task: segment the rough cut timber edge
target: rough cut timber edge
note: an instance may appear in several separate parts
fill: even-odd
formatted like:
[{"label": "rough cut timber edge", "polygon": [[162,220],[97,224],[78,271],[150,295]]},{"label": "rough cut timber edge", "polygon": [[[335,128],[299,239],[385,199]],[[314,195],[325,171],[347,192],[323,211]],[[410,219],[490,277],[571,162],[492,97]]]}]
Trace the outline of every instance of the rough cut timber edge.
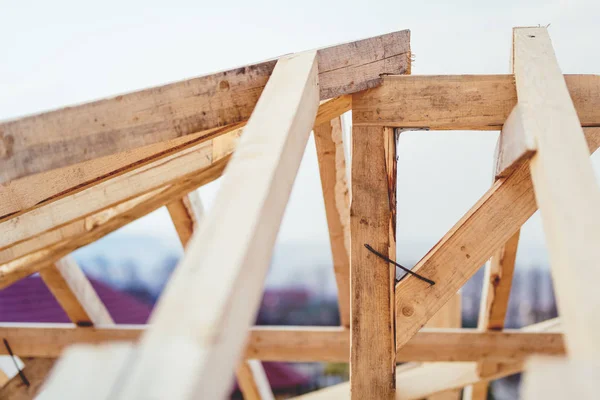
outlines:
[{"label": "rough cut timber edge", "polygon": [[[278,60],[264,62],[98,101],[22,118],[0,124],[0,183],[130,149],[176,138],[197,132],[244,121],[249,118]],[[383,74],[403,74],[410,64],[410,31],[405,30],[317,50],[317,55],[321,100],[352,93],[377,86]]]}]

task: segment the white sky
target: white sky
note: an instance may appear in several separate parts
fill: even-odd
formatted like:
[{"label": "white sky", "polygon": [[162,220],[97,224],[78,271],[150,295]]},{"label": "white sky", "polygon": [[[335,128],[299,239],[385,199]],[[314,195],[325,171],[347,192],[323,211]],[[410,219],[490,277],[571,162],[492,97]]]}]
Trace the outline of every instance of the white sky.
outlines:
[{"label": "white sky", "polygon": [[[599,73],[600,2],[596,0],[558,1],[383,1],[217,1],[103,1],[99,2],[0,0],[0,120],[192,77],[285,54],[405,29],[411,30],[413,52],[416,56],[413,74],[477,74],[508,73],[512,26],[548,24],[559,61],[564,73]],[[403,134],[399,143],[398,239],[400,251],[413,257],[421,256],[455,223],[490,186],[493,151],[497,136],[496,132],[417,132]],[[283,241],[327,241],[327,235],[314,146],[311,140],[278,238]],[[171,236],[173,230],[164,210],[131,225],[127,231]],[[541,246],[544,238],[538,220],[528,224],[522,236],[522,248]],[[209,207],[218,183],[202,190],[201,194]],[[596,172],[600,171],[600,160],[594,156]]]}]

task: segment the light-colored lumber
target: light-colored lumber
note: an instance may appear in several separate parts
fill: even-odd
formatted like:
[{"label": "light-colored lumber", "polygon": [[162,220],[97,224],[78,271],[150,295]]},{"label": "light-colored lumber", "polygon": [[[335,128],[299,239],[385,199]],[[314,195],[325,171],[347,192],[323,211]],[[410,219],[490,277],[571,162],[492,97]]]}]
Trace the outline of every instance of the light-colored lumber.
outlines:
[{"label": "light-colored lumber", "polygon": [[393,130],[381,127],[353,127],[352,140],[352,197],[350,217],[351,243],[351,336],[350,369],[351,399],[377,398],[382,399],[392,399],[395,389],[394,374],[396,362],[394,339],[394,292],[395,266],[380,258],[365,248],[365,243],[390,258],[395,260],[396,174],[396,144]]},{"label": "light-colored lumber", "polygon": [[[66,196],[0,223],[0,231],[5,232],[0,239],[0,249],[40,234],[50,229],[64,225],[153,190],[166,185],[186,181],[194,172],[223,160],[233,152],[242,130],[242,128],[161,159],[71,195]],[[350,102],[337,99],[323,102],[320,107],[321,113],[317,122],[326,121],[325,118],[345,111]]]},{"label": "light-colored lumber", "polygon": [[[492,187],[430,251],[414,266],[413,270],[437,283],[432,286],[409,275],[396,285],[396,346],[400,349],[436,311],[452,297],[493,253],[510,239],[520,227],[537,209],[528,163],[523,163],[510,176],[498,180]],[[587,128],[586,132],[590,152],[596,151],[599,143],[600,128]]]},{"label": "light-colored lumber", "polygon": [[101,325],[112,324],[113,322],[107,309],[100,299],[89,281],[72,257],[65,257],[57,262],[56,264],[40,270],[40,276],[59,303],[71,321],[80,326]]},{"label": "light-colored lumber", "polygon": [[[45,232],[35,237],[12,245],[0,251],[0,264],[7,264],[0,267],[0,286],[4,287],[17,280],[38,271],[42,267],[85,245],[154,210],[195,189],[220,177],[233,150],[233,142],[229,134],[202,145],[212,146],[212,163],[198,172],[187,175],[172,185],[150,192],[101,211]],[[351,103],[351,96],[345,96],[346,100],[339,98],[321,103],[315,123],[326,121],[333,115],[338,115],[348,110]]]},{"label": "light-colored lumber", "polygon": [[[134,355],[134,347],[129,343],[122,343],[117,342],[98,346],[75,346],[67,349],[51,372],[38,400],[71,399],[102,400],[113,399],[114,387],[119,385],[122,381],[122,375],[127,370],[128,364]],[[102,377],[97,380],[89,380],[90,376]],[[165,370],[170,367],[162,366]]]},{"label": "light-colored lumber", "polygon": [[[204,208],[200,197],[197,191],[193,191],[179,200],[171,203],[167,206],[182,245],[185,249],[194,231],[198,229],[201,219],[204,214]],[[236,377],[245,400],[250,400],[273,399],[273,395],[271,390],[261,363],[257,360],[244,360],[239,361],[236,371]]]},{"label": "light-colored lumber", "polygon": [[[113,399],[146,398],[152,396],[180,399],[195,397],[220,399],[226,395],[235,365],[243,352],[247,331],[257,312],[273,246],[286,203],[319,105],[316,53],[310,52],[289,56],[279,61],[246,127],[245,132],[228,168],[213,208],[187,246],[186,255],[175,271],[151,318],[152,326],[142,337],[135,356],[123,378],[123,384],[116,388]],[[180,365],[176,373],[165,373],[164,363]],[[89,379],[102,380],[97,375]]]},{"label": "light-colored lumber", "polygon": [[521,390],[521,397],[525,400],[535,400],[540,399],[555,400],[572,399],[591,400],[599,398],[597,385],[600,380],[600,364],[595,360],[581,360],[553,357],[535,356],[528,360],[525,366],[525,372]]},{"label": "light-colored lumber", "polygon": [[[437,130],[500,130],[517,102],[517,97],[513,75],[459,75],[425,76],[413,75],[409,76],[384,76],[382,86],[370,90],[355,94],[353,101],[353,119],[355,125],[377,125],[404,128],[415,128]],[[582,126],[600,126],[600,75],[565,75],[568,88],[581,122]]]},{"label": "light-colored lumber", "polygon": [[320,177],[328,225],[330,242],[333,260],[333,265],[338,293],[338,301],[341,325],[348,327],[350,323],[350,208],[350,198],[347,180],[347,172],[343,141],[342,121],[339,116],[330,121],[314,126],[314,135],[319,166]]},{"label": "light-colored lumber", "polygon": [[[209,166],[189,175],[182,181],[143,195],[53,231],[46,232],[50,235],[43,234],[43,238],[37,237],[21,250],[25,254],[0,266],[0,288],[3,288],[23,278],[36,272],[77,249],[90,243],[123,226],[128,223],[149,213],[190,191],[195,189],[220,177],[230,157],[226,156]],[[38,241],[44,241],[45,245],[41,247]],[[37,249],[30,253],[32,247]]]},{"label": "light-colored lumber", "polygon": [[36,398],[45,379],[55,363],[55,359],[47,358],[26,358],[22,360],[25,365],[22,371],[30,385],[29,387],[24,383],[20,375],[18,374],[11,378],[5,385],[0,388],[0,399],[13,400],[31,400]]},{"label": "light-colored lumber", "polygon": [[[213,155],[220,147],[223,151],[227,149],[230,139],[219,137],[236,135],[229,132],[236,131],[244,126],[246,122],[244,122],[188,135],[183,137],[91,160],[73,165],[26,177],[3,184],[0,191],[0,221],[12,218],[83,190],[107,180],[115,178],[132,170],[195,146],[205,142],[212,142]],[[322,102],[317,113],[316,123],[328,121],[351,109],[351,95],[344,95]]]},{"label": "light-colored lumber", "polygon": [[600,355],[600,343],[597,338],[600,327],[600,297],[595,296],[600,275],[597,247],[600,242],[600,192],[588,154],[585,138],[574,106],[554,54],[547,28],[515,28],[513,32],[513,66],[522,117],[522,129],[536,145],[536,153],[529,163],[536,197],[540,210],[550,258],[551,269],[556,291],[558,308],[564,322],[567,347],[570,356],[579,359],[597,359]]},{"label": "light-colored lumber", "polygon": [[167,208],[179,237],[184,247],[187,245],[194,231],[194,227],[197,226],[204,213],[204,210],[198,191],[192,191],[187,195],[179,199],[167,204]]},{"label": "light-colored lumber", "polygon": [[[514,374],[523,371],[524,362],[504,363],[490,375],[481,375],[478,370],[478,364],[474,362],[437,362],[412,365],[406,368],[399,367],[396,372],[396,379],[397,389],[395,395],[395,400],[411,400],[422,399],[438,393],[467,386],[483,380],[493,380]],[[348,398],[350,390],[350,383],[343,383],[296,398],[304,400],[312,400]],[[558,319],[546,321],[523,328],[525,332],[550,332],[557,329]]]},{"label": "light-colored lumber", "polygon": [[495,159],[495,177],[499,178],[508,176],[522,163],[531,158],[535,152],[535,144],[529,136],[523,131],[522,118],[523,117],[519,107],[515,107],[509,115],[502,128],[497,145]]},{"label": "light-colored lumber", "polygon": [[269,385],[264,369],[260,361],[256,360],[243,360],[238,365],[236,372],[237,381],[245,400],[274,400],[274,397]]},{"label": "light-colored lumber", "polygon": [[[426,327],[437,328],[460,328],[462,325],[462,302],[461,293],[458,292],[427,322]],[[461,398],[461,389],[451,389],[451,390],[440,392],[428,397],[429,400],[457,400]]]},{"label": "light-colored lumber", "polygon": [[188,135],[175,139],[129,150],[37,174],[31,175],[2,184],[0,192],[0,221],[17,216],[67,196],[71,195],[107,180],[115,178],[132,170],[192,147],[197,146],[204,142],[210,142],[216,137],[243,128],[245,122]]},{"label": "light-colored lumber", "polygon": [[[397,362],[416,361],[478,361],[485,359],[503,363],[519,361],[534,353],[550,355],[564,355],[563,339],[560,330],[549,333],[534,333],[521,330],[511,330],[500,332],[479,332],[473,329],[435,329],[425,328],[417,333],[397,354]],[[349,329],[341,327],[271,327],[255,326],[250,331],[244,358],[269,361],[308,362],[322,361],[331,362],[349,362],[350,334]],[[15,353],[28,357],[57,357],[69,344],[98,344],[117,341],[137,342],[147,325],[119,325],[115,327],[105,326],[77,329],[72,324],[26,324],[4,323],[0,325],[0,337],[6,337]],[[0,346],[0,354],[7,354],[6,349]]]},{"label": "light-colored lumber", "polygon": [[[21,177],[158,142],[169,140],[205,130],[244,121],[249,118],[278,60],[271,60],[265,62],[123,95],[90,103],[0,123],[0,184]],[[405,30],[317,50],[320,99],[326,99],[367,89],[380,84],[382,74],[404,74],[410,63],[409,31]]]},{"label": "light-colored lumber", "polygon": [[228,149],[223,156],[217,157],[213,152],[213,142],[207,142],[155,162],[72,195],[68,196],[16,217],[0,223],[0,231],[4,232],[0,239],[0,249],[44,232],[105,209],[132,198],[139,196],[156,189],[183,180],[188,176],[215,163],[233,151],[241,130],[239,130],[213,140],[227,143],[220,143],[221,147],[227,145]]}]

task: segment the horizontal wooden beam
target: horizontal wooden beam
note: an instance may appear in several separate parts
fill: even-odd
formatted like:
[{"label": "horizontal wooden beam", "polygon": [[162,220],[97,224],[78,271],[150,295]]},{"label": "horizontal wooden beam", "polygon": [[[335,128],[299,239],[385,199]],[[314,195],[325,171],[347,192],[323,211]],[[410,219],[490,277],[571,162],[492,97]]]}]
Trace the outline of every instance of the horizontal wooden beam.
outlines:
[{"label": "horizontal wooden beam", "polygon": [[[564,355],[564,346],[561,332],[535,333],[517,330],[510,330],[499,332],[479,332],[473,329],[439,329],[425,328],[416,334],[397,354],[397,362],[416,361],[476,361],[484,359],[506,362],[521,360],[534,353],[552,355]],[[341,327],[269,327],[255,326],[250,331],[245,357],[249,359],[259,359],[265,361],[311,362],[321,361],[332,362],[349,362],[349,330]],[[71,324],[25,324],[3,323],[0,327],[0,337],[6,338],[16,355],[31,357],[58,357],[65,348],[73,344],[99,344],[105,342],[136,342],[145,329],[146,325],[120,325],[116,327],[104,326],[80,329]],[[6,355],[6,349],[0,346],[0,355]]]},{"label": "horizontal wooden beam", "polygon": [[[487,375],[480,374],[477,362],[441,362],[418,364],[420,363],[411,363],[397,367],[396,378],[397,390],[395,400],[413,400],[426,398],[431,395],[453,389],[458,389],[482,381],[488,381],[511,375],[522,371],[525,363],[522,361],[498,364],[498,369]],[[348,398],[350,387],[349,383],[343,383],[296,398],[306,400],[319,400]],[[553,332],[558,328],[558,318],[525,327],[520,331],[530,333]],[[487,332],[480,332],[484,334],[490,334]]]},{"label": "horizontal wooden beam", "polygon": [[[427,76],[408,75],[404,76],[384,76],[382,86],[354,95],[353,116],[354,125],[379,125],[403,128],[441,130],[500,130],[517,102],[517,97],[513,75],[459,75]],[[600,126],[600,75],[565,75],[565,79],[578,114],[582,126]]]},{"label": "horizontal wooden beam", "polygon": [[[278,60],[264,62],[98,101],[14,120],[0,124],[0,183],[103,156],[247,120],[250,116]],[[320,98],[323,100],[377,86],[384,74],[403,74],[410,64],[409,30],[405,30],[317,50]]]},{"label": "horizontal wooden beam", "polygon": [[[494,253],[498,249],[508,241],[515,233],[538,209],[529,170],[529,163],[523,163],[507,178],[498,180],[492,187],[423,258],[415,266],[412,270],[433,281],[436,285],[432,285],[409,275],[396,285],[396,346],[400,348],[441,308]],[[586,128],[586,136],[600,136],[600,128]],[[596,151],[596,147],[590,147],[590,152]],[[587,141],[593,145],[596,139]]]}]

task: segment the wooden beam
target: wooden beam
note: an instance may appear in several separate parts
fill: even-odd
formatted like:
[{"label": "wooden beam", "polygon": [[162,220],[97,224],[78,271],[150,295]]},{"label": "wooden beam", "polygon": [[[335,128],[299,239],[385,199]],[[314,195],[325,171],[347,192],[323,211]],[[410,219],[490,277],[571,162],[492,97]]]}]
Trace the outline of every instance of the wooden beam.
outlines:
[{"label": "wooden beam", "polygon": [[204,209],[198,191],[193,191],[185,196],[166,205],[183,247],[185,248],[190,240],[195,228],[204,214]]},{"label": "wooden beam", "polygon": [[195,189],[220,177],[231,156],[226,156],[207,167],[186,176],[179,182],[143,195],[75,222],[46,233],[39,237],[34,238],[31,242],[23,242],[23,248],[18,249],[19,257],[0,266],[0,288],[3,288],[23,278],[36,272],[79,248],[88,244],[125,225],[130,222],[151,212],[190,191]]},{"label": "wooden beam", "polygon": [[[519,330],[510,330],[499,332],[479,332],[474,329],[437,329],[425,328],[417,333],[397,354],[397,362],[416,361],[478,361],[485,359],[503,363],[519,361],[534,353],[550,355],[564,355],[564,346],[560,329],[547,333],[535,333]],[[309,362],[349,362],[350,332],[346,327],[271,327],[255,326],[251,328],[244,358],[268,361]],[[72,344],[91,344],[96,345],[106,342],[137,342],[147,326],[137,325],[100,326],[95,328],[77,329],[73,324],[29,324],[1,323],[0,328],[0,336],[7,339],[15,353],[27,357],[58,357],[65,348]],[[0,347],[0,355],[7,355],[6,349]]]},{"label": "wooden beam", "polygon": [[25,366],[22,371],[30,385],[25,384],[19,373],[9,380],[5,385],[0,388],[0,399],[13,400],[32,400],[36,397],[46,377],[55,363],[55,359],[43,358],[38,358],[32,359],[26,358],[22,360]]},{"label": "wooden beam", "polygon": [[245,400],[274,400],[274,397],[270,387],[268,380],[261,362],[257,360],[243,360],[238,365],[236,372],[237,381]]},{"label": "wooden beam", "polygon": [[[439,308],[448,301],[496,250],[509,240],[526,220],[536,211],[537,207],[527,163],[520,165],[509,177],[498,180],[492,187],[430,251],[414,266],[413,270],[437,283],[432,285],[410,276],[402,280],[396,287],[396,347],[401,348]],[[595,136],[600,134],[599,127],[586,130],[587,134]],[[589,140],[593,145],[597,140]],[[589,148],[593,152],[597,148]]]},{"label": "wooden beam", "polygon": [[[406,368],[399,367],[396,373],[397,390],[395,396],[395,400],[411,400],[422,399],[438,393],[467,386],[483,380],[491,380],[515,374],[523,370],[524,362],[508,363],[502,364],[500,368],[492,374],[483,376],[479,374],[477,362],[437,362],[435,363],[413,364]],[[349,383],[343,383],[296,398],[304,400],[314,400],[338,398],[348,398],[350,387]],[[526,332],[546,332],[556,330],[558,320],[554,319],[522,328]]]},{"label": "wooden beam", "polygon": [[347,172],[343,141],[343,135],[342,122],[339,116],[330,121],[315,126],[313,131],[315,140],[320,175],[333,259],[333,264],[337,286],[341,326],[349,327],[350,323],[350,208],[350,199],[347,181]]},{"label": "wooden beam", "polygon": [[[383,83],[380,87],[355,94],[353,101],[353,117],[355,125],[372,125],[439,130],[500,130],[517,102],[517,95],[513,75],[463,75],[421,76],[383,76]],[[565,75],[566,82],[577,111],[582,126],[600,126],[600,75]]]},{"label": "wooden beam", "polygon": [[65,257],[52,266],[45,268],[40,271],[40,276],[59,303],[71,321],[77,325],[81,326],[102,325],[110,324],[114,323],[108,311],[89,281],[72,257]]},{"label": "wooden beam", "polygon": [[[167,206],[173,222],[183,247],[186,248],[188,243],[191,238],[194,231],[198,230],[200,222],[204,214],[204,208],[200,197],[197,191],[193,191],[179,200],[171,203]],[[270,386],[261,363],[257,360],[241,360],[236,369],[236,376],[240,389],[243,394],[245,400],[249,400],[274,399]]]},{"label": "wooden beam", "polygon": [[[151,327],[143,336],[127,372],[123,374],[120,385],[114,388],[112,398],[119,399],[153,396],[181,399],[190,397],[223,398],[228,390],[235,365],[243,351],[247,331],[257,312],[275,238],[308,137],[313,125],[319,104],[316,57],[314,51],[282,58],[278,63],[245,130],[245,134],[229,166],[213,209],[188,245],[186,256],[177,268],[153,314]],[[165,374],[164,368],[156,368],[171,362],[181,365],[176,374]],[[91,376],[87,379],[101,381],[103,377]],[[198,260],[202,260],[203,268],[199,268]],[[205,268],[212,265],[220,268]]]},{"label": "wooden beam", "polygon": [[[278,60],[264,62],[94,102],[6,122],[0,124],[0,183],[25,176],[158,142],[169,140],[205,130],[248,120]],[[404,74],[410,62],[409,30],[405,30],[362,40],[325,48],[317,51],[320,99],[326,99],[367,89],[379,85],[383,74]]]},{"label": "wooden beam", "polygon": [[567,343],[570,356],[581,359],[592,359],[600,356],[600,344],[597,339],[600,319],[600,297],[594,295],[597,289],[595,284],[600,277],[597,255],[594,250],[600,241],[600,191],[587,152],[586,143],[577,114],[556,59],[548,33],[545,28],[515,28],[513,32],[513,58],[516,83],[522,117],[522,130],[536,143],[536,152],[529,165],[547,241],[560,314],[564,317]]},{"label": "wooden beam", "polygon": [[[426,327],[437,328],[460,328],[462,325],[462,297],[459,291],[427,322]],[[428,400],[459,400],[461,397],[461,389],[452,389],[438,393],[437,393],[427,397]]]},{"label": "wooden beam", "polygon": [[[220,147],[224,152],[227,148],[228,139],[219,137],[220,135],[231,136],[230,132],[238,130],[245,126],[244,122],[188,135],[183,137],[84,162],[15,180],[2,185],[0,192],[0,222],[12,218],[78,192],[146,165],[203,143],[208,147],[212,141],[213,154]],[[316,122],[328,121],[351,109],[351,95],[344,95],[322,102],[317,115]]]},{"label": "wooden beam", "polygon": [[[85,190],[55,200],[38,208],[0,223],[0,230],[6,233],[0,238],[0,249],[22,241],[51,229],[77,220],[158,188],[184,180],[196,171],[209,166],[225,158],[232,153],[242,132],[241,128],[227,134],[151,163],[110,180],[100,183]],[[318,122],[331,115],[344,112],[350,103],[337,100],[323,102],[319,108],[321,112]]]},{"label": "wooden beam", "polygon": [[353,127],[352,140],[352,199],[350,217],[351,241],[351,348],[350,357],[351,397],[355,399],[375,398],[382,399],[390,399],[394,396],[395,384],[394,306],[393,295],[395,272],[395,267],[369,251],[364,245],[367,244],[388,257],[395,260],[395,221],[396,144],[393,130],[380,127]]},{"label": "wooden beam", "polygon": [[135,197],[142,195],[151,191],[182,180],[187,176],[215,163],[221,159],[232,153],[241,130],[237,130],[214,140],[227,149],[218,156],[213,150],[213,142],[203,143],[195,147],[173,155],[94,186],[78,193],[61,199],[1,223],[0,229],[4,233],[0,238],[0,249],[35,236],[48,230],[67,224]]}]

